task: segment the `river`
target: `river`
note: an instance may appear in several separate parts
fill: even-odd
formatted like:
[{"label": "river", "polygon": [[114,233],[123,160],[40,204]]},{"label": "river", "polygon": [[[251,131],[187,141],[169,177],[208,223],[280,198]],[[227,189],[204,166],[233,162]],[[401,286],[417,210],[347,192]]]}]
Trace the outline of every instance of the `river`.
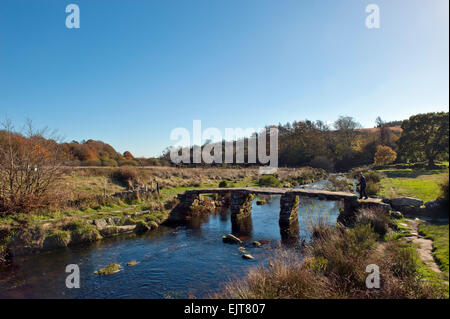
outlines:
[{"label": "river", "polygon": [[[274,196],[264,205],[256,205],[257,198],[253,201],[252,216],[239,225],[232,225],[229,210],[211,214],[206,217],[194,219],[187,225],[172,227],[162,226],[158,229],[142,235],[127,235],[103,240],[93,244],[52,251],[22,258],[15,258],[12,265],[0,271],[0,298],[171,298],[206,297],[221,288],[223,284],[231,279],[244,277],[248,269],[262,263],[266,263],[273,248],[289,243],[292,247],[292,241],[283,241],[278,223],[280,196]],[[309,237],[308,222],[320,216],[325,217],[329,223],[334,223],[339,213],[340,202],[301,199],[299,211],[299,239],[307,241]],[[237,245],[224,244],[221,237],[229,232],[243,237],[247,252],[256,258],[253,260],[243,259]],[[80,288],[67,288],[65,282],[68,275],[65,271],[67,264],[78,264],[80,271]],[[107,276],[98,276],[93,272],[111,263],[119,263],[123,267],[120,272]],[[253,240],[268,242],[260,248],[252,246]],[[135,259],[139,264],[129,268],[125,263]],[[297,249],[300,242],[294,242],[292,249]],[[309,185],[316,188],[320,185],[316,184]]]}]

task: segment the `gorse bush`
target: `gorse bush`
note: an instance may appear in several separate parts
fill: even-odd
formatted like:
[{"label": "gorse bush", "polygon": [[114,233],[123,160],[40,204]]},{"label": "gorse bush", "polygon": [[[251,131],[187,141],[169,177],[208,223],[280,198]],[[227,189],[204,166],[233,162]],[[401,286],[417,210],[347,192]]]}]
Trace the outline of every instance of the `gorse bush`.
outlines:
[{"label": "gorse bush", "polygon": [[228,182],[226,180],[222,180],[219,184],[219,188],[224,188],[228,187]]},{"label": "gorse bush", "polygon": [[265,175],[261,177],[260,177],[258,181],[258,185],[262,187],[277,187],[280,185],[280,181],[273,175]]},{"label": "gorse bush", "polygon": [[382,177],[381,173],[377,171],[369,171],[364,174],[367,182],[369,183],[369,182],[377,184],[378,183],[381,181]]}]

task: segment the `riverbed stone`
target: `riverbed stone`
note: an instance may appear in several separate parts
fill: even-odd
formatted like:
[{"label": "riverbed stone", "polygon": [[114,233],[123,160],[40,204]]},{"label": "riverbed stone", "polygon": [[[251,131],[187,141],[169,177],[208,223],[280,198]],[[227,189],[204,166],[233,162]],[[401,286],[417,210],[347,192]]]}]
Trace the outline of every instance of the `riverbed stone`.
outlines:
[{"label": "riverbed stone", "polygon": [[149,231],[151,229],[146,222],[142,221],[138,221],[134,230],[137,233],[143,233]]},{"label": "riverbed stone", "polygon": [[156,229],[160,226],[159,225],[158,223],[154,221],[150,221],[149,223],[148,221],[148,225],[152,228],[150,229]]},{"label": "riverbed stone", "polygon": [[240,239],[235,236],[231,234],[230,234],[223,236],[222,239],[224,243],[235,243],[240,244],[243,242]]},{"label": "riverbed stone", "polygon": [[98,227],[97,228],[101,229],[102,228],[107,227],[108,225],[107,221],[104,219],[97,219],[95,220],[94,221],[94,225]]},{"label": "riverbed stone", "polygon": [[117,226],[119,233],[126,233],[133,232],[136,226],[137,225],[126,225],[124,226]]},{"label": "riverbed stone", "polygon": [[117,226],[107,226],[103,228],[102,228],[99,230],[100,234],[104,237],[111,237],[116,235],[119,234],[119,230]]}]

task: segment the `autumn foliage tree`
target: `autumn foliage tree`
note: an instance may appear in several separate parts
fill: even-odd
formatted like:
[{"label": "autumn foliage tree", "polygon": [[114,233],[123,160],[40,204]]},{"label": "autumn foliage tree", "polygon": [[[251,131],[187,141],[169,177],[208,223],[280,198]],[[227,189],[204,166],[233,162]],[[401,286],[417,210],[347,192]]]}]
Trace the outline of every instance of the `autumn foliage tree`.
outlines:
[{"label": "autumn foliage tree", "polygon": [[382,145],[378,145],[377,148],[374,159],[374,164],[377,165],[384,165],[389,164],[395,161],[397,157],[397,154],[391,147]]},{"label": "autumn foliage tree", "polygon": [[16,212],[29,212],[33,210],[47,206],[49,202],[51,188],[57,180],[60,174],[61,153],[59,145],[55,140],[44,138],[45,130],[41,131],[34,131],[30,122],[25,134],[17,133],[9,121],[4,121],[3,128],[0,132],[0,215],[8,214]]}]

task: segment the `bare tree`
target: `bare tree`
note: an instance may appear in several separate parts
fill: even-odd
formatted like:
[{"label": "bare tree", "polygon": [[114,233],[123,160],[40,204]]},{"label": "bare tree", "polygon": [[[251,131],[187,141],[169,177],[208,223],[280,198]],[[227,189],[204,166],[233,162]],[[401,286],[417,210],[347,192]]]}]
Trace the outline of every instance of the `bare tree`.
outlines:
[{"label": "bare tree", "polygon": [[51,199],[51,187],[54,185],[61,173],[62,155],[58,141],[52,136],[47,136],[47,129],[37,131],[33,129],[31,121],[28,121],[23,133],[16,131],[10,120],[6,119],[2,124],[3,130],[0,131],[0,214],[9,214],[17,212],[29,212],[36,209],[44,207],[50,203]]}]

